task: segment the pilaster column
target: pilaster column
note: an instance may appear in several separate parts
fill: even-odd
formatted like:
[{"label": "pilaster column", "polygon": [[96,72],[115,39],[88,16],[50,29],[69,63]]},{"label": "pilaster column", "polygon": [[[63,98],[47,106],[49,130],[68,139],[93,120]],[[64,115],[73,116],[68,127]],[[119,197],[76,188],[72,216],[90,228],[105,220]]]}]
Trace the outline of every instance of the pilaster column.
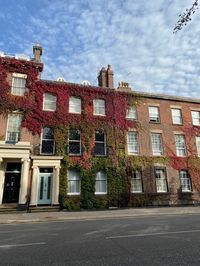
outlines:
[{"label": "pilaster column", "polygon": [[38,191],[38,184],[39,170],[37,166],[33,166],[32,168],[33,168],[32,178],[31,191],[31,197],[30,204],[31,206],[35,206],[37,205]]},{"label": "pilaster column", "polygon": [[52,198],[52,204],[54,205],[58,205],[59,203],[59,180],[60,166],[56,166],[55,169],[53,179],[53,183]]},{"label": "pilaster column", "polygon": [[20,204],[25,204],[27,201],[28,185],[29,177],[29,173],[30,159],[22,159],[21,161],[23,162],[22,167],[21,179],[20,186],[19,203]]},{"label": "pilaster column", "polygon": [[0,158],[0,204],[2,204],[3,195],[4,189],[4,177],[3,162],[3,158]]}]

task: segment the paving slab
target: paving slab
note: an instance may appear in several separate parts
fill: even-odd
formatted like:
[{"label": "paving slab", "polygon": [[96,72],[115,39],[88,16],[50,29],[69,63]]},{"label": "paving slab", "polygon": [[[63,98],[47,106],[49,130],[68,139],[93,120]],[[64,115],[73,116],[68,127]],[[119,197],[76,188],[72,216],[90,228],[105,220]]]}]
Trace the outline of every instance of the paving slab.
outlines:
[{"label": "paving slab", "polygon": [[47,212],[22,213],[6,214],[0,214],[0,224],[24,223],[41,222],[56,221],[79,220],[105,219],[119,218],[126,217],[134,217],[166,215],[200,214],[200,206],[191,206],[187,207],[170,207],[148,208],[134,208],[124,209],[104,210],[92,211],[94,210],[88,211],[81,211],[71,212],[67,211]]}]

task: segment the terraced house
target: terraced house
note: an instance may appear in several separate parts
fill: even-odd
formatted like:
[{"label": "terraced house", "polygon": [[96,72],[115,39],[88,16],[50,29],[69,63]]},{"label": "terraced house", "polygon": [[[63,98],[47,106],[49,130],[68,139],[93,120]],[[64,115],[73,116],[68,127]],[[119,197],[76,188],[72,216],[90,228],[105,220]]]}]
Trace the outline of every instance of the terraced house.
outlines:
[{"label": "terraced house", "polygon": [[3,53],[0,54],[0,159],[0,206],[5,207],[12,203],[17,207],[24,207],[28,204],[33,207],[45,205],[50,206],[60,206],[67,209],[120,207],[159,205],[197,204],[200,200],[200,165],[200,100],[195,99],[137,92],[131,89],[127,83],[121,82],[116,89],[113,85],[113,72],[110,65],[106,68],[101,69],[98,76],[98,86],[92,86],[87,81],[77,84],[66,82],[60,77],[57,81],[41,80],[41,73],[44,65],[41,63],[42,47],[37,43],[33,48],[33,58],[31,59],[23,55],[9,56]]}]

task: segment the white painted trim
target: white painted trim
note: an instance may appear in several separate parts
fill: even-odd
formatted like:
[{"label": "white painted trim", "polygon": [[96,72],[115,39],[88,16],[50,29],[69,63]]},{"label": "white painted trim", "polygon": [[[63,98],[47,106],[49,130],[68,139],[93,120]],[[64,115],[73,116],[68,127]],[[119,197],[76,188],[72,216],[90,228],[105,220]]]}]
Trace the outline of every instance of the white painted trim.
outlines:
[{"label": "white painted trim", "polygon": [[27,79],[27,74],[17,73],[12,73],[12,77],[22,78]]}]

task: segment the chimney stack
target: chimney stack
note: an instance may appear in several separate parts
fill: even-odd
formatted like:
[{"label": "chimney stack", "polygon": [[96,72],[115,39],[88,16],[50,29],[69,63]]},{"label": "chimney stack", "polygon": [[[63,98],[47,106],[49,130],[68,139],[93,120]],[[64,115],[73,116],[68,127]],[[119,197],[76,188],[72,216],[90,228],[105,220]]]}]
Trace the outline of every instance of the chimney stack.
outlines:
[{"label": "chimney stack", "polygon": [[42,62],[41,61],[40,59],[42,54],[42,48],[38,42],[33,46],[33,50],[34,60],[38,63]]},{"label": "chimney stack", "polygon": [[103,66],[99,73],[98,78],[98,85],[101,87],[107,87],[107,78],[105,66],[104,68]]},{"label": "chimney stack", "polygon": [[107,71],[103,66],[99,73],[98,78],[98,84],[100,87],[104,87],[113,88],[113,75],[114,75],[110,65],[108,65]]},{"label": "chimney stack", "polygon": [[114,76],[112,69],[111,70],[111,65],[108,65],[107,72],[107,87],[112,88],[113,88],[113,74]]},{"label": "chimney stack", "polygon": [[120,82],[118,87],[117,90],[125,92],[131,92],[132,91],[130,85],[129,87],[129,83],[125,82],[121,81],[123,82]]}]

